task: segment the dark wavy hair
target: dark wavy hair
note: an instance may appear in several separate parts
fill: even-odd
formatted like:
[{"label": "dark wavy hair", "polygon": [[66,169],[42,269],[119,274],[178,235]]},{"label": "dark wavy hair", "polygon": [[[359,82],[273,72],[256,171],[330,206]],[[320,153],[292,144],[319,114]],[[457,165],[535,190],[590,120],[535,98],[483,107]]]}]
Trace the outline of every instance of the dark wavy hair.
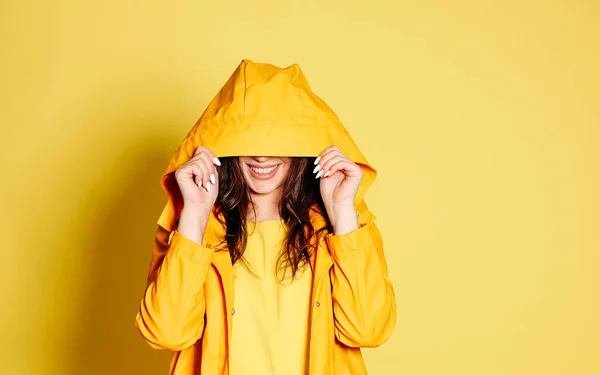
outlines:
[{"label": "dark wavy hair", "polygon": [[[312,173],[312,169],[315,158],[301,157],[292,157],[287,177],[283,185],[283,192],[279,207],[279,212],[287,230],[284,242],[284,248],[277,262],[278,270],[283,270],[285,275],[290,270],[292,278],[307,265],[311,267],[310,259],[318,243],[315,239],[321,236],[323,232],[332,232],[331,224],[328,219],[321,195],[319,181]],[[248,214],[253,207],[249,188],[245,180],[238,157],[220,157],[221,165],[219,169],[219,193],[214,207],[215,215],[226,230],[225,238],[220,242],[227,245],[232,263],[240,261],[245,264],[243,257],[246,247],[248,235],[246,220]],[[311,210],[323,217],[323,226],[315,229],[310,219]]]}]

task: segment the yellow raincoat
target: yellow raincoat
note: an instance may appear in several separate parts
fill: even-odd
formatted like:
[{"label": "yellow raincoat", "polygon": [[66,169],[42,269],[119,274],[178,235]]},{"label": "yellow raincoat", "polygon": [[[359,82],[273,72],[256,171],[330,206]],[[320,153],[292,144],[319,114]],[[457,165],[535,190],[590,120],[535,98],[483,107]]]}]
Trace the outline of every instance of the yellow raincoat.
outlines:
[{"label": "yellow raincoat", "polygon": [[[217,247],[225,231],[213,214],[209,219],[202,244],[197,244],[176,231],[177,222],[182,206],[181,196],[173,174],[176,169],[190,159],[198,145],[206,146],[219,157],[234,156],[292,156],[315,157],[326,147],[337,145],[345,155],[363,168],[364,174],[355,199],[355,206],[359,216],[359,228],[342,236],[327,235],[321,240],[312,260],[314,268],[310,320],[308,369],[310,375],[365,375],[366,370],[359,347],[376,347],[388,339],[395,327],[396,307],[394,292],[389,277],[380,234],[375,224],[375,217],[367,208],[363,196],[375,179],[376,171],[370,166],[332,110],[313,93],[299,67],[295,64],[285,69],[243,60],[237,69],[175,151],[160,182],[169,199],[159,218],[146,289],[134,324],[146,341],[154,348],[173,351],[169,375],[228,375],[228,356],[234,310],[233,269],[227,248]],[[311,218],[316,228],[321,227],[322,218],[315,214]]]}]

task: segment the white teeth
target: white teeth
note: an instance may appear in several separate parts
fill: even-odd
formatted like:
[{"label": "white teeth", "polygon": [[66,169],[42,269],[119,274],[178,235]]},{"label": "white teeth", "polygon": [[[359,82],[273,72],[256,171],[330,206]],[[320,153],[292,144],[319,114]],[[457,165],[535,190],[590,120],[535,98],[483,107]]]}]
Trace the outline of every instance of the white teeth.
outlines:
[{"label": "white teeth", "polygon": [[267,174],[273,171],[277,166],[273,166],[275,167],[267,168],[259,168],[251,167],[251,169],[257,173],[262,174]]}]

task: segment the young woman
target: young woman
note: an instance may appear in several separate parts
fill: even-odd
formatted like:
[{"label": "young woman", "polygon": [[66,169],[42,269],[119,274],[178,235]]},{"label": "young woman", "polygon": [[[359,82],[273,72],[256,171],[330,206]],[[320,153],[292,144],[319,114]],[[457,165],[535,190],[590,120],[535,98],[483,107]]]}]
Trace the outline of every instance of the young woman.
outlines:
[{"label": "young woman", "polygon": [[174,351],[169,374],[233,375],[248,374],[273,375],[363,375],[367,372],[359,348],[379,346],[390,336],[395,325],[396,305],[393,288],[389,278],[380,234],[363,198],[376,175],[335,115],[311,90],[297,64],[285,69],[244,60],[177,149],[161,181],[169,200],[159,219],[147,287],[136,318],[136,327],[151,347]]}]

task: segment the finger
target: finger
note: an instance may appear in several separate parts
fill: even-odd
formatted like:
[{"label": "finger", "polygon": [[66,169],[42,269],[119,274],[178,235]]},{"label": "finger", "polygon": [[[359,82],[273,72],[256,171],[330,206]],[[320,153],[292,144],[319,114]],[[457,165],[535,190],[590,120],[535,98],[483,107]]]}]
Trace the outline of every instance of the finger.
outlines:
[{"label": "finger", "polygon": [[194,163],[201,162],[207,179],[214,185],[216,184],[218,174],[214,162],[211,158],[210,154],[205,152],[200,152],[192,157],[187,163]]},{"label": "finger", "polygon": [[192,159],[182,166],[182,171],[186,176],[186,178],[191,178],[194,182],[199,188],[206,188],[205,182],[207,179],[206,169],[204,165],[205,161],[201,158],[197,159]]},{"label": "finger", "polygon": [[317,165],[324,156],[325,155],[333,151],[341,151],[338,146],[334,145],[323,150],[314,161],[314,165]]},{"label": "finger", "polygon": [[198,187],[199,188],[203,188],[202,183],[202,178],[203,172],[199,165],[195,163],[189,165],[189,167],[193,174],[193,178],[195,183]]},{"label": "finger", "polygon": [[200,168],[201,172],[200,181],[197,181],[202,184],[198,186],[203,187],[209,192],[211,187],[209,183],[210,179],[210,175],[209,170],[211,164],[208,162],[203,158],[198,158],[198,159],[194,161],[194,165],[196,165]]},{"label": "finger", "polygon": [[203,160],[205,165],[207,168],[207,172],[208,180],[214,185],[216,185],[218,176],[217,169],[215,165],[215,163],[212,159],[210,154],[206,153],[202,152],[204,153],[201,153],[199,159]]},{"label": "finger", "polygon": [[198,155],[205,154],[210,162],[210,164],[214,164],[218,166],[222,165],[220,161],[212,151],[206,147],[202,146],[200,146],[195,150],[194,155],[194,157]]},{"label": "finger", "polygon": [[175,174],[179,176],[180,179],[185,180],[191,180],[197,185],[202,183],[201,178],[203,173],[201,168],[197,164],[193,162],[192,163],[188,162],[178,168]]},{"label": "finger", "polygon": [[340,151],[336,149],[333,149],[328,152],[322,155],[315,168],[313,169],[313,173],[316,173],[322,170],[323,170],[324,165],[329,162],[332,158],[337,157],[345,157]]},{"label": "finger", "polygon": [[322,170],[323,174],[321,175],[325,178],[334,174],[339,171],[340,171],[349,176],[360,175],[362,172],[361,168],[356,164],[348,159],[344,158],[334,160],[329,164]]},{"label": "finger", "polygon": [[336,152],[331,152],[324,156],[324,162],[323,159],[322,159],[318,166],[320,166],[320,167],[315,177],[318,178],[323,175],[328,171],[330,170],[331,166],[335,163],[343,160],[347,160],[344,156]]}]

